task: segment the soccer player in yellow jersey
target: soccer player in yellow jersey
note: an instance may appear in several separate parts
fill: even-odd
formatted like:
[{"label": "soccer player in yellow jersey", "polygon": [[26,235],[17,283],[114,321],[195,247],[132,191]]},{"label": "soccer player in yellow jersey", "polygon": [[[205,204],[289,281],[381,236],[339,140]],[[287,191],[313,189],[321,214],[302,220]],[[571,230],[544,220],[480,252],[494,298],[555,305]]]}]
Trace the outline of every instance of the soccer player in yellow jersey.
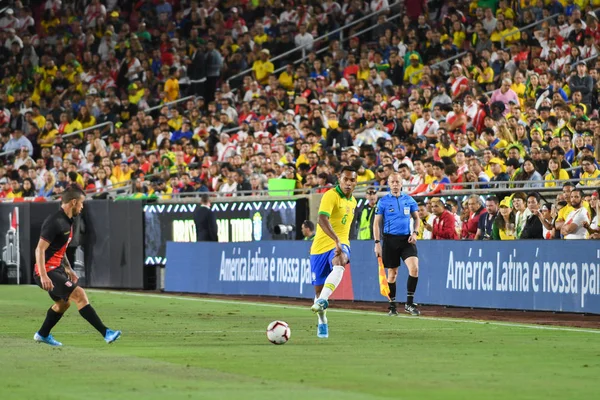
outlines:
[{"label": "soccer player in yellow jersey", "polygon": [[328,338],[328,325],[325,311],[328,307],[328,299],[341,282],[345,268],[350,259],[349,235],[357,202],[352,194],[357,184],[357,174],[355,169],[351,167],[344,167],[340,174],[338,185],[324,194],[319,207],[317,231],[310,252],[310,258],[312,278],[312,283],[315,288],[316,298],[311,310],[318,314],[318,324],[317,337],[322,338]]}]

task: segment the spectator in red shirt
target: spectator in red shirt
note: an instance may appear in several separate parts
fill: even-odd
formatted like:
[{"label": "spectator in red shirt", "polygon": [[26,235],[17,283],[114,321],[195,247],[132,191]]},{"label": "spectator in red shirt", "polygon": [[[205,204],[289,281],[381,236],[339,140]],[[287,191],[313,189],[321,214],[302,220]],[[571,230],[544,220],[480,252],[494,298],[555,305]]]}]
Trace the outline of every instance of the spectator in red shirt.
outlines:
[{"label": "spectator in red shirt", "polygon": [[469,216],[467,220],[463,225],[462,234],[462,239],[474,239],[476,235],[478,227],[479,221],[481,215],[485,210],[482,204],[480,197],[477,195],[471,195],[468,200]]},{"label": "spectator in red shirt", "polygon": [[458,240],[458,239],[455,227],[455,216],[446,209],[444,203],[439,199],[434,199],[431,201],[432,213],[436,216],[433,223],[432,239]]}]

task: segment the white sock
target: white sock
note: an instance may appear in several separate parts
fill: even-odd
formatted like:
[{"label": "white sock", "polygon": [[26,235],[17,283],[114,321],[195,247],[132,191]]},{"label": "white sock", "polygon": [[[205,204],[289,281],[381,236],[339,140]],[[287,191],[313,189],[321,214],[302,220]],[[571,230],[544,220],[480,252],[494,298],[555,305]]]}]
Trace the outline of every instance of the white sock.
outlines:
[{"label": "white sock", "polygon": [[342,279],[345,268],[342,266],[334,266],[331,273],[328,276],[326,280],[323,288],[320,294],[319,299],[323,299],[328,300],[328,299],[340,283]]},{"label": "white sock", "polygon": [[327,324],[326,310],[325,310],[317,313],[318,317],[318,323],[321,324]]}]

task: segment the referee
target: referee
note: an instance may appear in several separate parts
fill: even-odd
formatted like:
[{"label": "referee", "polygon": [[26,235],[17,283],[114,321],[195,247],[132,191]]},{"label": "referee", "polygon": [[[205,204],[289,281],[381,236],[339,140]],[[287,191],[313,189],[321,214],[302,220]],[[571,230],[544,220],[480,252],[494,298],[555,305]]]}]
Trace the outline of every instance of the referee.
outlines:
[{"label": "referee", "polygon": [[[418,213],[418,206],[415,200],[407,194],[402,192],[402,179],[399,173],[392,173],[387,180],[391,192],[379,199],[373,229],[373,234],[375,241],[374,251],[377,257],[382,257],[384,267],[388,269],[388,275],[387,279],[390,290],[389,316],[398,315],[395,301],[396,293],[396,282],[400,258],[405,262],[409,272],[407,283],[407,300],[405,306],[405,312],[417,316],[421,314],[413,302],[418,280],[418,256],[416,244],[420,221]],[[383,222],[383,252],[381,242],[381,228]],[[411,228],[411,217],[414,221],[414,227]]]}]

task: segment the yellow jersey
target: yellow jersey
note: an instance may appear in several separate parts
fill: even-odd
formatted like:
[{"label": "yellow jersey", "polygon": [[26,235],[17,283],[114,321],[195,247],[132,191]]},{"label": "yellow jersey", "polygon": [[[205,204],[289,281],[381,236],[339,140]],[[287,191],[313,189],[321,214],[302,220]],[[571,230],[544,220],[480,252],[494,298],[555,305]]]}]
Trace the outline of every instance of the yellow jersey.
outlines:
[{"label": "yellow jersey", "polygon": [[[590,173],[585,172],[580,175],[581,180],[580,183],[581,186],[597,186],[600,184],[600,180],[596,179],[600,176],[600,170],[596,169],[595,168],[594,172]],[[584,180],[586,179],[595,179],[593,180]]]},{"label": "yellow jersey", "polygon": [[[346,197],[339,186],[327,191],[322,197],[318,213],[320,215],[325,215],[329,217],[329,221],[333,230],[342,244],[350,245],[349,239],[349,235],[357,203],[356,199],[352,196]],[[316,234],[310,250],[310,255],[321,254],[327,252],[335,248],[335,242],[317,225]]]}]

